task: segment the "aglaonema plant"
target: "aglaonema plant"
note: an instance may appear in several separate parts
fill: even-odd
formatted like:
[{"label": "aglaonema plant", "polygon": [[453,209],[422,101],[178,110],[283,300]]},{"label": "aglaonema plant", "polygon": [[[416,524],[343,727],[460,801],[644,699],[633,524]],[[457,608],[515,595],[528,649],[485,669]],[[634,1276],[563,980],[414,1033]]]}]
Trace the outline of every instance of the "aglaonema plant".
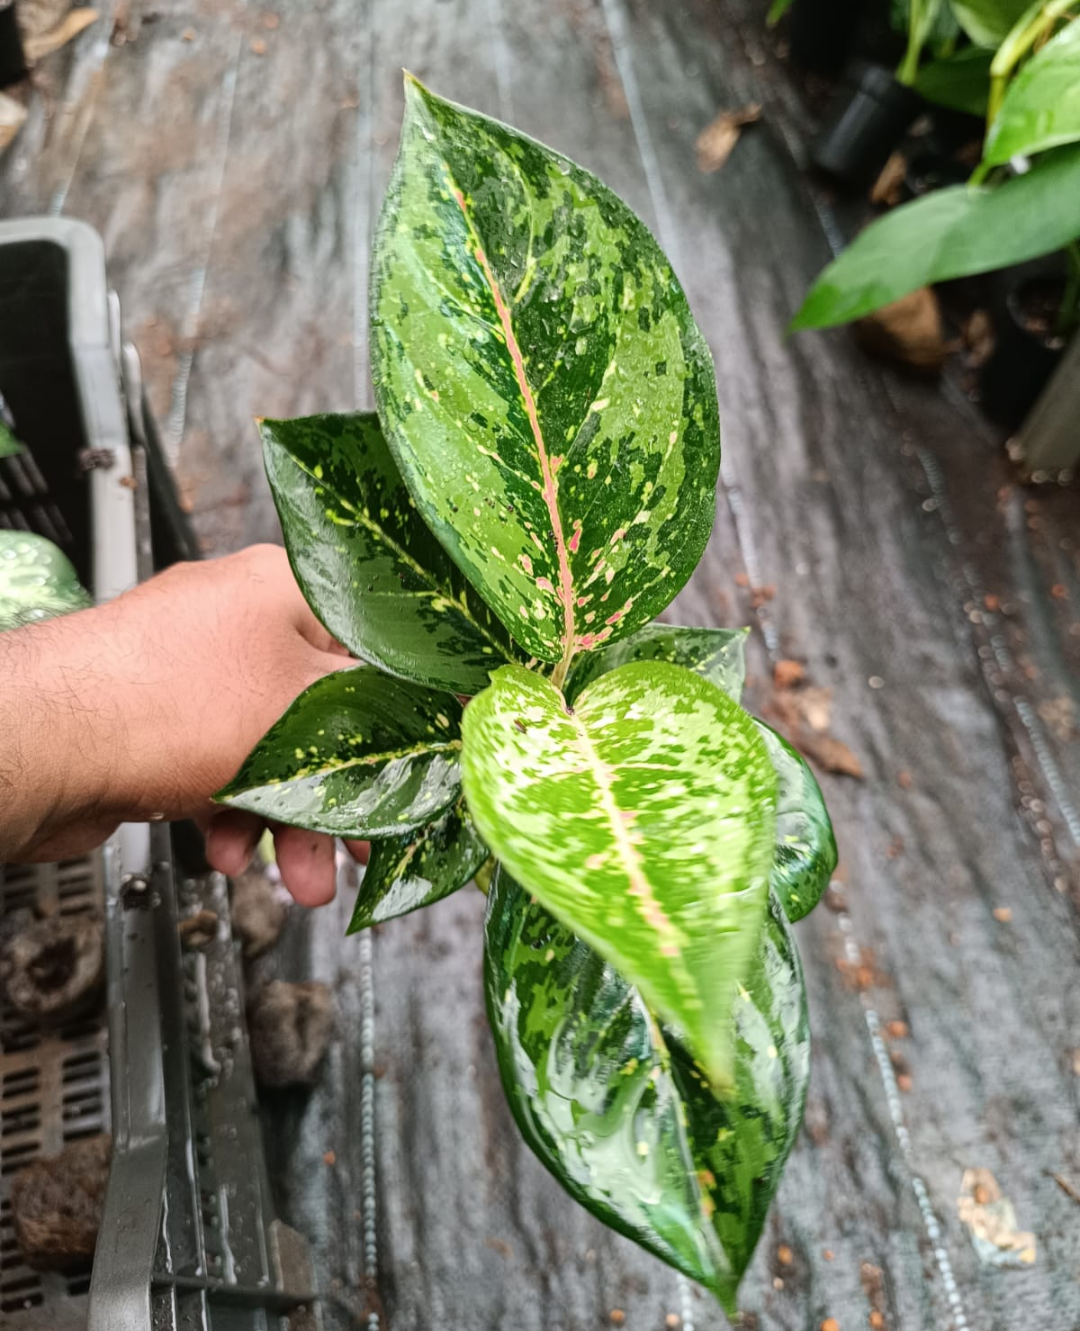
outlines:
[{"label": "aglaonema plant", "polygon": [[443,101],[409,78],[402,142],[373,249],[372,364],[379,413],[260,422],[267,469],[296,578],[319,619],[360,661],[307,689],[258,745],[219,799],[283,822],[373,842],[351,928],[360,929],[436,901],[468,883],[492,858],[483,963],[489,1015],[508,1103],[527,1141],[564,1186],[593,1213],[712,1290],[730,1310],[802,1116],[809,1051],[804,985],[790,923],[815,905],[836,862],[832,831],[816,783],[799,755],[740,706],[745,631],[654,624],[701,558],[713,522],[720,434],[711,357],[665,256],[634,213],[587,171],[502,124]]}]

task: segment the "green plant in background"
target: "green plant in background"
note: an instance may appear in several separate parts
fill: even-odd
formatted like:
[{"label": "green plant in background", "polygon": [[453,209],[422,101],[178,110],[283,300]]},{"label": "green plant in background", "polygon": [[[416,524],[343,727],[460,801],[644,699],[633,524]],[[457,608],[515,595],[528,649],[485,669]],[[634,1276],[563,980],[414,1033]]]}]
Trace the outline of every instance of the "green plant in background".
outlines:
[{"label": "green plant in background", "polygon": [[22,446],[8,425],[0,418],[0,458],[15,456],[23,451]]},{"label": "green plant in background", "polygon": [[720,442],[712,361],[665,256],[630,209],[586,171],[506,126],[441,100],[408,78],[406,122],[373,253],[373,366],[379,413],[260,422],[267,467],[297,581],[325,626],[364,663],[319,680],[268,732],[219,799],[284,822],[374,841],[351,924],[354,930],[439,900],[477,876],[490,881],[483,956],[488,1007],[504,1088],[523,1135],[553,1173],[588,1209],[712,1290],[730,1310],[802,1116],[809,1056],[805,990],[789,922],[815,906],[835,865],[835,842],[819,789],[799,754],[740,707],[745,631],[652,624],[699,562],[713,522]]},{"label": "green plant in background", "polygon": [[[898,207],[870,225],[817,279],[792,323],[792,330],[827,327],[856,319],[924,285],[990,271],[1065,249],[1070,264],[1059,321],[1059,332],[1071,331],[1080,317],[1080,24],[1075,21],[1076,1],[1042,0],[1016,17],[989,64],[988,125],[983,158],[969,183],[944,189]],[[977,15],[972,6],[957,6],[958,17],[972,24],[968,32],[997,35],[1007,15],[1001,8],[981,5]]]}]

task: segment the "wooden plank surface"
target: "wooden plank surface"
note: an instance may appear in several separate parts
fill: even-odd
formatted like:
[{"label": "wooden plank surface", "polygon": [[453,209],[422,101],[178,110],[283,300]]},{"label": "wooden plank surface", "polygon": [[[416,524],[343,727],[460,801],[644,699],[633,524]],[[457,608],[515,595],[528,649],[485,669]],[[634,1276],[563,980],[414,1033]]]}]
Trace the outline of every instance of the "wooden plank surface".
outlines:
[{"label": "wooden plank surface", "polygon": [[[888,1331],[1074,1331],[1080,1324],[1080,1207],[1054,1179],[1080,1187],[1078,937],[1080,578],[1076,492],[1018,489],[1000,445],[954,388],[912,384],[864,360],[844,332],[785,340],[784,324],[829,253],[830,201],[797,170],[811,121],[763,33],[757,0],[366,0],[256,4],[130,0],[120,46],[106,41],[112,11],[49,71],[21,141],[0,163],[0,208],[12,214],[59,208],[96,224],[201,534],[212,552],[277,535],[250,416],[368,405],[365,254],[396,143],[404,64],[445,94],[505,117],[595,170],[645,217],[669,252],[716,357],[726,452],[717,526],[703,565],[666,617],[689,623],[755,623],[749,701],[773,709],[772,660],[800,658],[812,686],[831,690],[831,732],[858,756],[865,778],[823,777],[843,856],[832,904],[798,927],[813,1012],[814,1069],[806,1124],[743,1293],[744,1327],[808,1331],[832,1316],[847,1331],[879,1312]],[[519,1143],[501,1098],[479,989],[481,898],[469,892],[380,930],[369,945],[342,938],[349,892],[317,917],[293,912],[287,941],[258,973],[328,979],[338,992],[338,1032],[321,1087],[268,1105],[268,1142],[286,1216],[314,1238],[324,1278],[327,1327],[585,1330],[624,1310],[629,1328],[722,1328],[725,1319],[700,1293],[572,1205]],[[990,1167],[1038,1245],[1033,1267],[1007,1271],[981,1262],[956,1211],[962,1171]],[[719,174],[698,172],[693,140],[715,113],[752,101],[765,107]]]}]

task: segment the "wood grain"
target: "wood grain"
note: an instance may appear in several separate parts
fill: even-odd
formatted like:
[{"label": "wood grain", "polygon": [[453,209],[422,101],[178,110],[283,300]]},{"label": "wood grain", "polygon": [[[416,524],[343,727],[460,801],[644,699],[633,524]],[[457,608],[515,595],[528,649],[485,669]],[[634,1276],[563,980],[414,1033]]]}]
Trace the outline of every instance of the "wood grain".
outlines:
[{"label": "wood grain", "polygon": [[[889,1331],[1074,1331],[1080,1323],[1080,1212],[1052,1175],[1080,1185],[1077,964],[1080,606],[1076,492],[1019,489],[1000,445],[956,387],[910,384],[864,359],[844,331],[785,339],[784,325],[823,262],[840,213],[799,170],[813,118],[764,35],[757,0],[378,0],[256,5],[130,0],[125,44],[107,47],[91,30],[47,69],[20,142],[0,163],[0,199],[7,214],[61,207],[96,224],[202,537],[215,552],[277,535],[250,416],[370,405],[365,324],[369,230],[396,148],[403,64],[443,94],[506,118],[596,171],[642,215],[668,250],[716,358],[726,455],[717,526],[701,568],[665,617],[673,622],[755,624],[749,699],[769,708],[773,659],[799,658],[811,686],[833,690],[831,732],[857,755],[866,779],[823,777],[843,857],[832,902],[798,927],[811,1000],[815,1058],[807,1121],[743,1292],[744,1327],[807,1331],[831,1316],[847,1331],[880,1312]],[[595,1329],[621,1308],[629,1328],[722,1328],[723,1315],[661,1265],[603,1230],[565,1198],[518,1141],[501,1098],[478,981],[482,900],[467,892],[376,932],[370,976],[360,942],[342,937],[349,891],[335,909],[291,920],[286,941],[258,971],[335,983],[339,1026],[323,1083],[309,1098],[267,1102],[267,1138],[284,1214],[313,1237],[324,1278],[327,1327]],[[1039,1244],[1035,1266],[1018,1272],[981,1264],[955,1209],[962,1173],[989,1166]],[[720,172],[700,174],[694,140],[717,112],[763,103]]]}]

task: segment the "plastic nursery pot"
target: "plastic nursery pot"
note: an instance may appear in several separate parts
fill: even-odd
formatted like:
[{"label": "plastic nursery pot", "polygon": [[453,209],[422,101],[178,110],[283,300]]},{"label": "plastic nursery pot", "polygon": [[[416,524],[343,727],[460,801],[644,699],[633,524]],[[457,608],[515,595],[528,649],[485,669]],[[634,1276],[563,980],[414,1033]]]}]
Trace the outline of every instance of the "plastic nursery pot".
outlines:
[{"label": "plastic nursery pot", "polygon": [[1010,428],[1019,426],[1042,392],[1061,359],[1068,339],[1054,331],[1065,282],[1054,277],[1038,276],[1014,279],[1007,288],[1002,310],[996,322],[996,342],[994,350],[981,369],[979,382],[981,403],[986,415]]},{"label": "plastic nursery pot", "polygon": [[922,100],[916,92],[896,80],[890,71],[879,65],[857,62],[849,67],[827,111],[823,127],[812,148],[811,159],[815,168],[835,180],[853,188],[865,188],[872,184],[921,108]]},{"label": "plastic nursery pot", "polygon": [[23,79],[28,72],[13,0],[0,0],[0,90]]},{"label": "plastic nursery pot", "polygon": [[837,77],[847,63],[862,14],[863,0],[794,0],[790,17],[789,40],[791,61],[801,70],[829,77]]}]

